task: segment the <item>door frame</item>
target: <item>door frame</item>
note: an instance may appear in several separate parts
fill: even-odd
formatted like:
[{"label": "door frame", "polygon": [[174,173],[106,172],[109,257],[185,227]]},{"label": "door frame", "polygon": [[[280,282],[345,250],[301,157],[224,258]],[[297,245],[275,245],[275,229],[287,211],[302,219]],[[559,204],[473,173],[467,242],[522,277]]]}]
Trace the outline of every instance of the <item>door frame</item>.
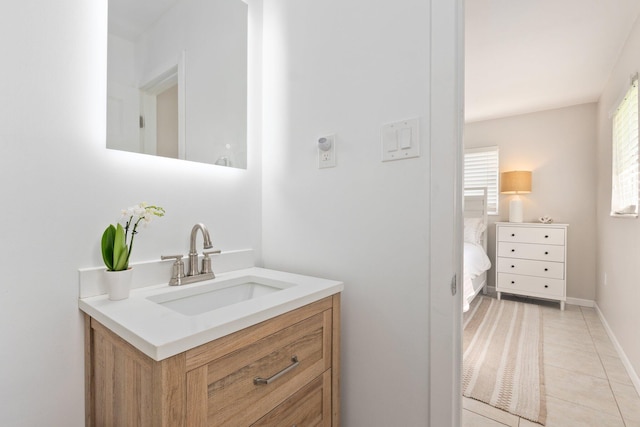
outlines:
[{"label": "door frame", "polygon": [[[461,238],[463,205],[462,184],[462,139],[464,119],[464,0],[431,0],[430,82],[430,226],[430,310],[429,341],[430,347],[429,414],[431,426],[461,426],[462,413],[461,378],[462,364],[462,298],[461,279],[462,271]],[[452,278],[457,289],[454,296],[451,289]]]}]

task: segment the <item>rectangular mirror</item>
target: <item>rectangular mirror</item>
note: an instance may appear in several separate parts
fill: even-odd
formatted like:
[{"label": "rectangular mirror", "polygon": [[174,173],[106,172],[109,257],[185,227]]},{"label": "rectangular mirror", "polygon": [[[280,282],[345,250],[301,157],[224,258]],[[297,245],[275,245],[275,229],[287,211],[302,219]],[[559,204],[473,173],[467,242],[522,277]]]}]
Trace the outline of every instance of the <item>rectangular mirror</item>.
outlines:
[{"label": "rectangular mirror", "polygon": [[240,168],[246,168],[247,148],[247,45],[248,5],[241,0],[109,0],[107,108],[107,148]]}]

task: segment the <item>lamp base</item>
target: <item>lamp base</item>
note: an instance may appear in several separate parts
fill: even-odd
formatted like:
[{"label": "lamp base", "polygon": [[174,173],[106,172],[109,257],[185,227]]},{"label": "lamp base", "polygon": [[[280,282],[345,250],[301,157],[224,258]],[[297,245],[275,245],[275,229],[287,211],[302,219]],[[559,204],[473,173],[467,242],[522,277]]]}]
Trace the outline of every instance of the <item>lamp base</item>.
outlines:
[{"label": "lamp base", "polygon": [[509,222],[518,223],[523,223],[523,207],[522,200],[516,195],[509,203]]}]

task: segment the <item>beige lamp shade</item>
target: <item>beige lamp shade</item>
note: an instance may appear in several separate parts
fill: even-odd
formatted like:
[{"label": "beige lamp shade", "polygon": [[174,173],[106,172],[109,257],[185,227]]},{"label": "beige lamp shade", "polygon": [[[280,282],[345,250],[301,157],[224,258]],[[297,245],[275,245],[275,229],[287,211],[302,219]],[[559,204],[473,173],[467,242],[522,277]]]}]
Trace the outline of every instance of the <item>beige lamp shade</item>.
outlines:
[{"label": "beige lamp shade", "polygon": [[500,192],[506,194],[517,194],[530,193],[532,186],[532,175],[531,171],[511,171],[501,173],[501,179]]}]

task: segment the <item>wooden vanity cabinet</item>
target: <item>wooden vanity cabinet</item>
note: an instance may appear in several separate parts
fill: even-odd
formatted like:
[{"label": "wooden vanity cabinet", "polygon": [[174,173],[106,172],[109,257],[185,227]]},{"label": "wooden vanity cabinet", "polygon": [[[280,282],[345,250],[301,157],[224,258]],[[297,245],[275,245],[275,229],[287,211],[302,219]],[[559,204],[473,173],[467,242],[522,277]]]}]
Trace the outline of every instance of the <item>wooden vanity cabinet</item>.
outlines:
[{"label": "wooden vanity cabinet", "polygon": [[85,316],[86,380],[86,426],[183,426],[187,427],[208,426],[339,426],[339,363],[340,293],[160,361],[155,362],[92,318]]}]

